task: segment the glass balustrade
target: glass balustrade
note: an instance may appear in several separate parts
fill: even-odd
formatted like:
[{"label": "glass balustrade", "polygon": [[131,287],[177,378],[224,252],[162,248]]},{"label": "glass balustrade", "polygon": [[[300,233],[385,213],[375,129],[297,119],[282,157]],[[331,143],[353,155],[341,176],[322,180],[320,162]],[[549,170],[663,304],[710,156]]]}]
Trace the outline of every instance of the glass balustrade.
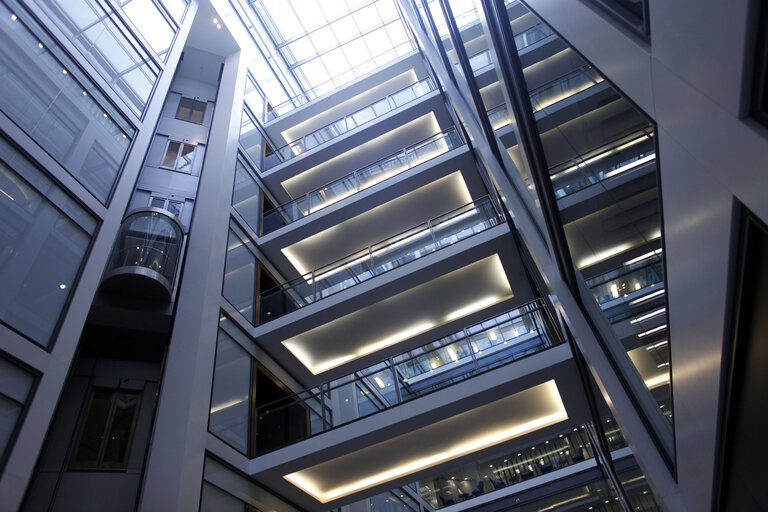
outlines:
[{"label": "glass balustrade", "polygon": [[406,230],[390,238],[365,248],[295,279],[259,293],[259,322],[266,322],[386,272],[501,223],[503,219],[497,212],[489,197],[480,199]]},{"label": "glass balustrade", "polygon": [[[370,415],[472,377],[478,374],[559,344],[563,341],[552,328],[554,320],[539,299],[502,314],[470,326],[443,338],[370,366],[365,369],[307,390],[256,409],[256,435],[270,438],[255,444],[268,451]],[[292,425],[287,419],[301,419],[301,426]]]},{"label": "glass balustrade", "polygon": [[266,235],[282,227],[330,205],[338,201],[449,151],[463,144],[462,139],[454,127],[429,137],[417,143],[335,180],[296,199],[264,213],[264,220],[261,234]]},{"label": "glass balustrade", "polygon": [[514,37],[516,46],[519,51],[538,42],[553,34],[552,30],[547,26],[542,23],[538,23],[530,28]]},{"label": "glass balustrade", "polygon": [[590,66],[586,65],[531,91],[530,96],[534,113],[540,111],[604,81],[604,78],[595,70]]},{"label": "glass balustrade", "polygon": [[350,114],[285,145],[266,155],[265,167],[269,168],[279,164],[304,153],[351,130],[371,121],[404,105],[434,90],[435,86],[430,78],[426,78],[393,93]]},{"label": "glass balustrade", "polygon": [[462,502],[526,481],[532,480],[556,470],[562,469],[595,457],[594,451],[584,427],[565,430],[545,441],[503,453],[451,469],[431,478],[420,480],[420,493],[423,499],[436,509]]},{"label": "glass balustrade", "polygon": [[560,199],[592,185],[655,160],[655,145],[652,135],[643,130],[621,138],[594,150],[589,153],[567,161],[554,167],[550,170],[552,182],[556,197]]},{"label": "glass balustrade", "polygon": [[661,255],[661,250],[653,251],[651,257],[635,263],[618,268],[587,281],[588,285],[598,303],[605,312],[610,322],[615,323],[630,317],[638,315],[649,310],[657,309],[665,304],[663,271]]},{"label": "glass balustrade", "polygon": [[[600,83],[604,80],[590,65],[568,73],[530,92],[530,96],[534,113],[542,110]],[[486,111],[493,130],[497,130],[510,124],[511,120],[506,104],[500,104]]]}]

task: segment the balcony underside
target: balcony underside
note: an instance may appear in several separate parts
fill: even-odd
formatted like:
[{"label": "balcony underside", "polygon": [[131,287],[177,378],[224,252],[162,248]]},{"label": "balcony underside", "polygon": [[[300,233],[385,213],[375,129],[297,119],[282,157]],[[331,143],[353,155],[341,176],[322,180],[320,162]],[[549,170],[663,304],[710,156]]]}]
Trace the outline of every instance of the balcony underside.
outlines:
[{"label": "balcony underside", "polygon": [[[251,332],[259,345],[303,384],[309,387],[325,380],[340,377],[392,355],[449,334],[473,322],[505,311],[534,298],[507,226],[501,224],[420,258],[256,327]],[[324,347],[331,347],[340,352],[334,356]]]},{"label": "balcony underside", "polygon": [[[577,424],[585,420],[586,405],[579,387],[579,380],[566,345],[560,345],[528,357],[523,361],[501,367],[400,405],[266,454],[250,461],[250,475],[283,494],[295,497],[296,503],[308,510],[327,510],[418,479],[495,452],[544,438],[563,428],[564,423]],[[287,474],[297,485],[286,479]]]}]

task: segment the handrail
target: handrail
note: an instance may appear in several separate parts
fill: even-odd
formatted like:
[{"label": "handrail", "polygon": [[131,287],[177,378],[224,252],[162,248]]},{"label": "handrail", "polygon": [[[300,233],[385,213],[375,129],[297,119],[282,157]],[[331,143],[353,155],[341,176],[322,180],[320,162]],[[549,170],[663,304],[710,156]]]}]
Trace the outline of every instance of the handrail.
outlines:
[{"label": "handrail", "polygon": [[[561,98],[554,102],[543,107],[536,102],[535,95],[553,87],[558,84],[563,82],[570,77],[582,74],[586,75],[589,70],[594,68],[588,64],[563,74],[552,80],[530,91],[529,94],[532,105],[532,109],[534,113],[538,112],[572,96],[581,91],[577,91],[570,95]],[[486,110],[486,114],[488,117],[503,111],[509,112],[505,103],[501,103]],[[492,128],[495,130],[507,125],[509,122]],[[592,79],[593,84],[590,87],[602,82]]]},{"label": "handrail", "polygon": [[[379,117],[383,113],[374,113],[374,116],[358,124],[352,117],[375,105],[386,102],[388,108],[385,112],[390,112],[422,96],[428,92],[434,91],[435,87],[430,77],[427,77],[389,94],[383,98],[376,100],[357,110],[319,128],[274,150],[274,151],[267,156],[276,155],[278,159],[282,163],[320,145],[345,133],[352,129],[367,123]],[[323,130],[327,130],[332,126],[344,122],[344,129],[323,139],[312,147],[307,147],[305,141],[311,136],[320,134]],[[429,90],[417,95],[414,90],[415,97],[403,103],[398,105],[393,98],[407,90],[412,89],[419,85],[424,86]],[[350,128],[348,122],[352,118],[354,125]],[[297,148],[297,152],[293,151]]]},{"label": "handrail", "polygon": [[[459,132],[453,126],[445,130],[427,137],[398,151],[363,166],[341,177],[331,181],[306,193],[300,197],[272,208],[264,213],[264,219],[276,213],[281,215],[282,224],[273,228],[271,224],[263,223],[262,235],[268,234],[277,229],[300,219],[339,200],[364,189],[365,183],[360,179],[363,172],[388,162],[403,158],[406,167],[400,171],[411,168],[412,163],[408,156],[410,152],[414,152],[432,143],[442,139],[450,141],[446,146],[448,151],[464,143]],[[333,189],[338,185],[351,180],[357,189],[332,201],[324,201],[319,206],[313,207],[312,197],[328,189]],[[399,171],[371,184],[379,183],[399,174]],[[456,143],[452,139],[451,135],[455,135]],[[429,158],[439,156],[442,152]],[[266,224],[271,227],[265,229]],[[304,207],[300,207],[303,201]],[[287,213],[292,211],[294,215]]]},{"label": "handrail", "polygon": [[[555,170],[550,176],[558,199],[562,198],[603,181],[632,168],[655,159],[655,148],[646,148],[644,143],[652,140],[652,135],[645,130],[639,130],[617,138],[585,153],[581,154],[550,167],[550,171]],[[609,158],[613,155],[622,156],[622,160],[618,162]],[[597,164],[598,160],[603,163]]]},{"label": "handrail", "polygon": [[[307,433],[303,439],[420,397],[457,382],[463,381],[482,373],[562,343],[563,339],[557,331],[552,331],[543,318],[548,312],[541,298],[529,302],[461,329],[452,334],[368,366],[339,378],[329,380],[258,407],[254,411],[258,421],[296,406],[304,407],[323,419],[318,422],[316,431]],[[373,409],[366,413],[358,411],[349,418],[333,418],[333,391],[340,390],[351,385],[355,392],[365,397],[357,400],[374,400]],[[405,377],[402,370],[418,359],[417,366],[435,359],[438,351],[444,351],[441,366],[431,366],[419,375],[430,375],[418,389],[412,384],[418,377]],[[459,359],[457,349],[464,348],[463,357]],[[292,439],[284,442],[281,447],[299,440]]]},{"label": "handrail", "polygon": [[[345,256],[296,278],[261,292],[259,296],[261,307],[266,309],[265,301],[276,296],[283,299],[289,294],[293,299],[291,311],[267,311],[267,319],[260,314],[262,323],[299,308],[327,297],[342,290],[419,258],[424,254],[433,252],[453,243],[453,239],[444,245],[438,236],[462,239],[503,222],[503,217],[487,195],[475,201],[460,206],[438,216],[404,230],[397,234]],[[428,238],[429,242],[424,246],[400,256],[404,261],[400,262],[396,259],[385,260],[386,268],[379,270],[380,262],[376,260],[396,247],[408,248],[407,242]],[[466,234],[462,235],[467,229],[466,225],[457,222],[465,216],[475,217],[479,212],[481,223],[472,225]],[[456,229],[464,227],[460,232],[443,232],[442,227],[455,225]],[[342,273],[345,269],[353,272]],[[323,287],[318,286],[322,280]]]}]

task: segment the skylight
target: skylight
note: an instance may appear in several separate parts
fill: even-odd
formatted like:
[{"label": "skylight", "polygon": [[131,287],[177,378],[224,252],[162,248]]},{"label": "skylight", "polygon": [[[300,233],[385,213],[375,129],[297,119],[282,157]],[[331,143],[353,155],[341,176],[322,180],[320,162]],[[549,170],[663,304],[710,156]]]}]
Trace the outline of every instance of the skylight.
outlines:
[{"label": "skylight", "polygon": [[306,92],[315,98],[416,49],[409,35],[393,0],[254,0],[250,4],[264,25],[287,65]]}]

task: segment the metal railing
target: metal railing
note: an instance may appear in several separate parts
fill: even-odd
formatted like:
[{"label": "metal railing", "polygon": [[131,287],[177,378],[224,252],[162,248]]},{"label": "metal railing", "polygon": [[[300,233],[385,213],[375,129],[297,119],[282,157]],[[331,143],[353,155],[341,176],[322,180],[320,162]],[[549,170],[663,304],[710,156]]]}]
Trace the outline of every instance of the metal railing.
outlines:
[{"label": "metal railing", "polygon": [[654,255],[643,261],[632,265],[625,265],[607,272],[588,280],[587,284],[596,300],[603,310],[610,323],[616,323],[649,310],[664,306],[666,301],[662,258],[659,252],[654,251]]},{"label": "metal railing", "polygon": [[541,86],[530,91],[529,94],[534,112],[537,112],[555,104],[604,81],[604,79],[591,65],[584,65],[584,66],[560,76]]},{"label": "metal railing", "polygon": [[[554,328],[554,320],[542,302],[538,299],[507,312],[471,325],[443,338],[372,365],[365,369],[258,407],[255,411],[257,435],[269,436],[269,443],[255,443],[269,451],[376,413],[427,394],[442,388],[562,343],[562,338]],[[287,430],[287,418],[303,418],[305,422],[301,429]],[[282,426],[284,432],[272,430],[277,426]]]},{"label": "metal railing", "polygon": [[261,235],[265,235],[309,215],[338,201],[398,174],[417,165],[458,147],[464,143],[456,129],[453,127],[424,139],[401,150],[354,171],[323,186],[317,188],[290,202],[278,206],[264,213]]},{"label": "metal railing", "polygon": [[503,217],[495,208],[488,195],[478,200],[421,223],[387,239],[367,247],[292,280],[260,293],[259,298],[259,320],[263,323],[322,299],[438,250],[503,222]]},{"label": "metal railing", "polygon": [[[538,23],[519,34],[514,37],[517,49],[521,50],[553,34],[550,28],[542,23]],[[489,49],[484,49],[468,57],[470,67],[474,73],[491,65],[492,64]]]},{"label": "metal railing", "polygon": [[589,152],[551,167],[550,173],[556,197],[560,199],[609,178],[617,175],[655,159],[655,146],[652,133],[645,130],[640,130],[631,134],[618,138]]},{"label": "metal railing", "polygon": [[[598,74],[591,66],[587,65],[562,75],[541,86],[534,89],[529,93],[534,114],[540,111],[604,81],[603,77]],[[493,130],[497,130],[512,123],[506,104],[499,104],[486,111]]]},{"label": "metal railing", "polygon": [[281,147],[266,155],[265,167],[269,168],[293,158],[306,152],[351,130],[369,122],[406,104],[436,89],[430,77],[428,77],[399,90],[358,110],[324,126]]}]

